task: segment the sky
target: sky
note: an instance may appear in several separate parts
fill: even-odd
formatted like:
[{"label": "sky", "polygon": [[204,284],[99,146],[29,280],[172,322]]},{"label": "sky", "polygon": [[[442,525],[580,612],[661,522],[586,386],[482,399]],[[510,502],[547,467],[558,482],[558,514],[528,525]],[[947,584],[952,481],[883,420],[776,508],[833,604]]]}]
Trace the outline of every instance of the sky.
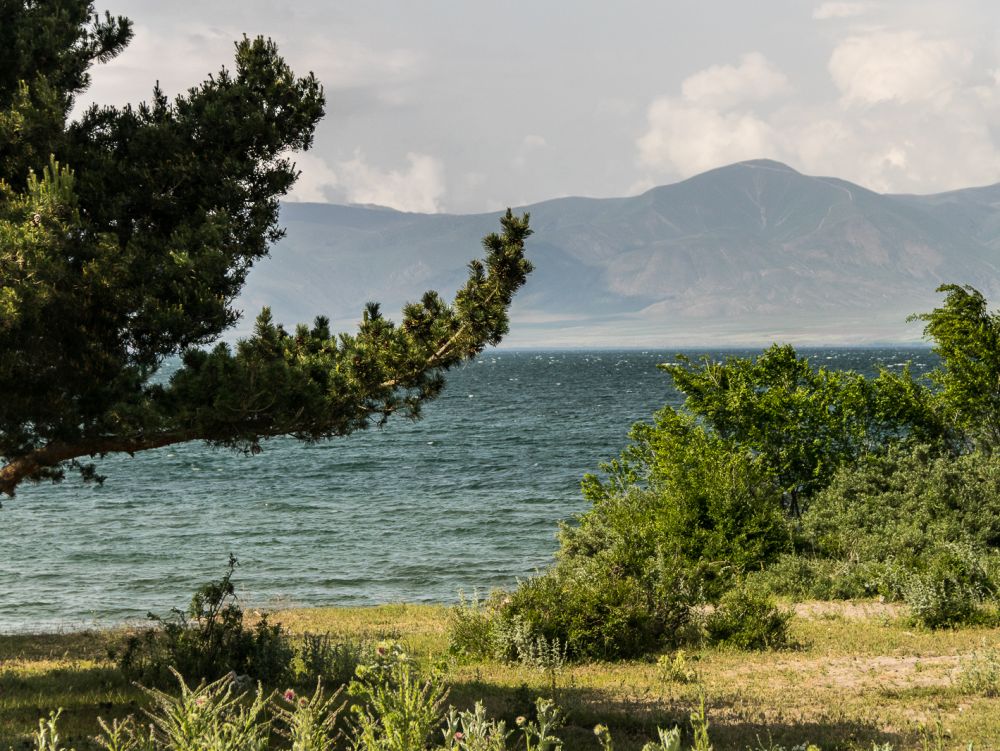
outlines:
[{"label": "sky", "polygon": [[296,73],[314,72],[326,88],[327,112],[310,151],[295,156],[302,174],[290,200],[384,205],[404,211],[475,213],[571,195],[602,197],[633,195],[729,163],[752,158],[776,158],[805,173],[841,177],[882,192],[930,193],[1000,181],[1000,3],[992,0],[825,2],[814,0],[513,0],[284,1],[98,0],[97,9],[128,16],[135,23],[135,40],[118,59],[94,69],[92,86],[77,104],[122,104],[147,99],[157,80],[168,94],[180,93],[233,60],[233,42],[244,34],[272,37]]}]

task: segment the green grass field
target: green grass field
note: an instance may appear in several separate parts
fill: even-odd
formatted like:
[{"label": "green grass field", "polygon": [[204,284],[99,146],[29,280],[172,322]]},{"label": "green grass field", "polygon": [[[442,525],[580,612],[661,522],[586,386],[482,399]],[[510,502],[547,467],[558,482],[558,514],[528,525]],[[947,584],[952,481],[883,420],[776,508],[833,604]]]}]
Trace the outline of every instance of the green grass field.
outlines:
[{"label": "green grass field", "polygon": [[[275,618],[294,633],[327,631],[357,639],[399,639],[411,653],[430,662],[444,662],[451,703],[465,707],[482,698],[492,714],[509,719],[528,713],[536,695],[554,696],[569,716],[564,735],[567,751],[599,748],[591,729],[599,722],[609,725],[619,751],[637,750],[655,735],[656,725],[687,724],[687,716],[704,694],[715,751],[793,746],[809,741],[823,748],[871,748],[872,743],[891,743],[897,750],[950,748],[1000,749],[1000,629],[970,628],[954,631],[929,632],[910,628],[897,609],[875,603],[809,603],[798,606],[792,629],[797,647],[790,651],[750,654],[711,649],[688,652],[684,658],[688,681],[654,661],[574,665],[550,674],[522,666],[449,661],[447,651],[447,611],[444,607],[396,605],[357,609],[309,609],[277,613]],[[39,718],[60,707],[63,744],[81,751],[92,748],[98,715],[108,719],[142,711],[143,694],[120,675],[107,655],[122,638],[122,632],[105,631],[73,634],[0,636],[0,748],[27,749]]]}]

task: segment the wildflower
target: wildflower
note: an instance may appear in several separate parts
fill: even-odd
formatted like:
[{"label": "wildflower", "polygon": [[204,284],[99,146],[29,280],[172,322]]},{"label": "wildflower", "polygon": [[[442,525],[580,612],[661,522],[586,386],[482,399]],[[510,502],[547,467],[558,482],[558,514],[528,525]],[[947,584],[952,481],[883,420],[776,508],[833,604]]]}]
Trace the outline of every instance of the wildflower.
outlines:
[{"label": "wildflower", "polygon": [[194,701],[194,702],[197,707],[201,707],[206,704],[207,700],[205,696],[197,696]]},{"label": "wildflower", "polygon": [[376,647],[376,654],[379,656],[385,656],[386,652],[386,651],[385,647],[380,645]]},{"label": "wildflower", "polygon": [[518,727],[522,727],[526,724],[527,720],[524,716],[518,716],[515,721]]},{"label": "wildflower", "polygon": [[464,733],[460,731],[456,731],[453,736],[455,740],[461,741],[464,737]]},{"label": "wildflower", "polygon": [[304,708],[309,705],[308,704],[308,700],[304,697],[303,697],[299,699],[298,704],[299,707]]},{"label": "wildflower", "polygon": [[293,689],[289,688],[284,693],[284,699],[288,702],[292,702],[296,699],[296,695]]}]

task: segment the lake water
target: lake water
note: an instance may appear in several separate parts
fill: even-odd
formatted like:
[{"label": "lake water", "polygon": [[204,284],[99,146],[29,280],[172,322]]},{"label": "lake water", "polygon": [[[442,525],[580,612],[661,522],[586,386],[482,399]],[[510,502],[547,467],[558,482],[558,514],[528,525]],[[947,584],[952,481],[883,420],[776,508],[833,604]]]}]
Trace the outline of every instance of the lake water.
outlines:
[{"label": "lake water", "polygon": [[[103,486],[85,486],[72,476],[60,485],[26,485],[0,509],[0,631],[80,628],[115,623],[186,606],[194,587],[223,573],[230,551],[241,560],[234,582],[245,604],[269,607],[454,601],[459,593],[510,585],[551,561],[558,524],[586,509],[578,489],[581,477],[624,447],[629,426],[677,397],[656,364],[673,359],[674,351],[490,352],[451,375],[443,397],[427,406],[421,422],[392,421],[385,427],[310,446],[287,438],[267,441],[263,455],[251,457],[192,444],[103,460],[98,470],[108,478]],[[895,368],[910,360],[916,373],[925,371],[935,360],[927,349],[802,349],[815,364],[871,372],[877,362]]]}]

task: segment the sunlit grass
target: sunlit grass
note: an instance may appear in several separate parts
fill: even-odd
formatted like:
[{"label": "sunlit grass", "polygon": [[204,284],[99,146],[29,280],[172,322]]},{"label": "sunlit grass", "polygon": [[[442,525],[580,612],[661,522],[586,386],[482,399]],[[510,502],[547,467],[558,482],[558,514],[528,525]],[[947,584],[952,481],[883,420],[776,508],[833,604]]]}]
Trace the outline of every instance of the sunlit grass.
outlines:
[{"label": "sunlit grass", "polygon": [[[491,713],[510,720],[529,711],[536,695],[554,695],[569,714],[566,751],[598,749],[592,728],[599,722],[610,726],[619,751],[636,751],[655,734],[655,727],[682,723],[704,694],[716,750],[766,747],[774,742],[789,747],[809,740],[825,748],[870,748],[873,741],[921,751],[939,726],[944,733],[944,748],[1000,749],[1000,697],[972,691],[960,675],[972,656],[1000,646],[1000,629],[978,628],[933,632],[913,628],[892,608],[827,605],[798,609],[804,615],[792,621],[793,651],[745,654],[718,649],[690,650],[684,659],[697,678],[688,682],[673,680],[655,660],[569,666],[555,673],[485,662],[461,663],[447,656],[447,610],[441,606],[396,605],[367,608],[332,608],[284,611],[272,616],[293,633],[329,631],[336,636],[367,640],[398,639],[422,662],[443,664],[451,690],[449,702],[465,707],[482,698]],[[142,695],[116,671],[107,654],[122,639],[122,631],[98,633],[0,637],[0,748],[24,748],[39,718],[62,706],[61,728],[67,747],[94,748],[88,738],[97,731],[96,716],[117,717],[140,711]]]}]

